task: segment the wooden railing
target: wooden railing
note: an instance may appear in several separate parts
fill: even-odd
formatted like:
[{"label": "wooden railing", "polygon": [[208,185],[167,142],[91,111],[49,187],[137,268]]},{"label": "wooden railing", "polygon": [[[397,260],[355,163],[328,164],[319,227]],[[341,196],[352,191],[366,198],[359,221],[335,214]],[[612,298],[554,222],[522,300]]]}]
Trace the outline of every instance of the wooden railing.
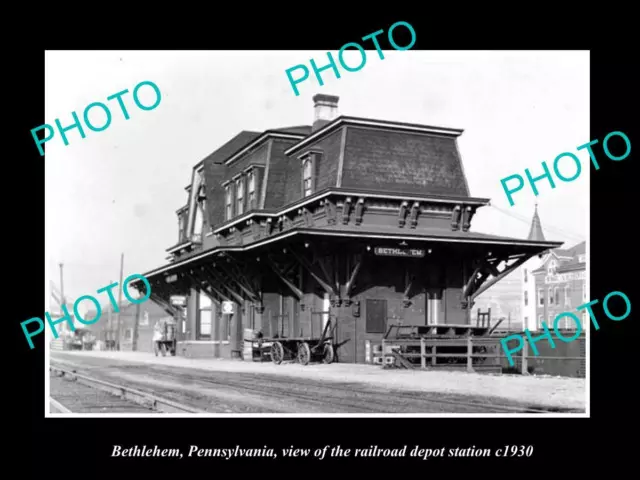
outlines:
[{"label": "wooden railing", "polygon": [[[422,369],[441,367],[466,367],[467,372],[472,372],[476,369],[503,369],[502,360],[507,358],[500,342],[503,336],[466,336],[468,337],[445,338],[422,337],[418,339],[382,339],[382,363],[383,367],[389,364],[386,358],[393,357],[402,365],[408,368],[407,364],[411,359],[420,358],[420,364],[413,364],[413,368],[418,367]],[[532,359],[541,360],[579,360],[584,361],[586,357],[551,356],[531,355],[528,341],[524,339],[522,350],[511,357],[514,362],[513,369],[519,362],[521,374],[528,374],[528,360]],[[444,347],[466,347],[459,352],[447,353],[439,353],[437,349]],[[438,363],[436,359],[452,359],[450,358],[465,359],[465,362],[447,363]],[[474,359],[494,359],[493,364],[474,362]],[[413,352],[403,352],[401,347],[413,347]],[[368,344],[367,351],[371,352],[371,343]]]}]

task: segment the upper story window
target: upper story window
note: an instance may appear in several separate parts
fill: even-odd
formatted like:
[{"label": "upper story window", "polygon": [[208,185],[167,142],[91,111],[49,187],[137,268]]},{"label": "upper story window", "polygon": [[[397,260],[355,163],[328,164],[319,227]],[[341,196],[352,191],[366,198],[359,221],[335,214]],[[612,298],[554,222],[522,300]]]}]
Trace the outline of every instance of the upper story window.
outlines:
[{"label": "upper story window", "polygon": [[313,192],[313,178],[312,174],[313,168],[313,160],[311,156],[307,156],[303,162],[303,194],[305,197],[311,195]]},{"label": "upper story window", "polygon": [[178,213],[179,231],[179,240],[177,240],[181,242],[186,239],[185,238],[186,230],[186,218],[185,211],[181,211],[183,212]]},{"label": "upper story window", "polygon": [[249,209],[257,208],[256,197],[255,172],[252,170],[247,173],[247,179],[248,201]]},{"label": "upper story window", "polygon": [[538,302],[539,306],[543,306],[544,304],[544,289],[539,289],[538,292]]},{"label": "upper story window", "polygon": [[583,300],[586,301],[587,299],[587,288],[586,283],[587,282],[583,283],[583,289],[582,287],[583,293]]},{"label": "upper story window", "polygon": [[233,214],[232,191],[231,185],[229,183],[225,188],[225,216],[226,220],[231,220]]},{"label": "upper story window", "polygon": [[548,267],[548,275],[555,275],[556,271],[556,264],[555,260],[551,260]]},{"label": "upper story window", "polygon": [[192,234],[192,240],[195,242],[201,242],[202,240],[203,231],[205,226],[206,200],[205,188],[204,183],[204,179],[202,179],[201,183],[196,195],[194,226]]},{"label": "upper story window", "polygon": [[553,287],[549,287],[548,291],[549,301],[549,305],[553,305],[554,303]]},{"label": "upper story window", "polygon": [[565,306],[571,307],[570,289],[570,285],[565,285],[564,290],[564,298],[565,296],[564,302]]},{"label": "upper story window", "polygon": [[524,270],[524,283],[527,283],[528,281],[528,272],[526,268]]},{"label": "upper story window", "polygon": [[244,212],[244,186],[242,177],[236,180],[236,214],[241,216]]},{"label": "upper story window", "polygon": [[528,306],[528,291],[525,290],[524,293],[524,305],[527,306]]},{"label": "upper story window", "polygon": [[300,157],[302,163],[301,167],[302,173],[302,190],[303,198],[312,195],[316,189],[316,177],[317,163],[322,154],[318,152],[308,152]]},{"label": "upper story window", "polygon": [[555,304],[558,305],[560,304],[560,292],[558,287],[556,287],[554,288]]}]

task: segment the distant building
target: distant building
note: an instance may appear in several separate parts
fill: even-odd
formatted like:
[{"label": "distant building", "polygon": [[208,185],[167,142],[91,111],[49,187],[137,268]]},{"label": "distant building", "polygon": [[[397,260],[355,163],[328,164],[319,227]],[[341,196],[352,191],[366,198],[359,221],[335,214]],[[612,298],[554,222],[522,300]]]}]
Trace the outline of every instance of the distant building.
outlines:
[{"label": "distant building", "polygon": [[[538,330],[536,306],[536,285],[531,273],[540,267],[543,263],[548,250],[530,259],[521,266],[519,274],[521,281],[521,294],[520,298],[522,314],[522,322],[525,328],[531,331]],[[530,240],[541,241],[545,241],[545,237],[542,228],[536,205],[529,233],[527,238]]]},{"label": "distant building", "polygon": [[[521,267],[522,289],[522,302],[523,320],[528,329],[532,331],[541,330],[543,320],[552,329],[555,317],[562,312],[575,311],[576,307],[588,301],[586,291],[586,243],[584,241],[569,249],[551,249],[530,259]],[[545,241],[536,206],[528,239],[538,241]],[[565,317],[558,328],[571,330],[577,327],[570,317]],[[586,311],[581,314],[583,327],[587,315]]]},{"label": "distant building", "polygon": [[[144,301],[140,306],[136,347],[135,351],[153,352],[152,336],[156,321],[173,318],[165,310],[152,301]],[[119,309],[122,338],[119,350],[128,351],[133,351],[137,306],[129,302],[122,302]],[[109,304],[102,307],[102,314],[100,320],[91,325],[82,326],[91,330],[98,340],[104,344],[117,338],[117,315],[114,310],[109,316],[109,310],[113,306]],[[85,318],[93,319],[97,313],[93,310],[88,312]]]},{"label": "distant building", "polygon": [[[532,272],[536,291],[535,299],[536,319],[537,330],[542,330],[542,321],[546,322],[549,328],[553,328],[555,317],[564,312],[574,312],[581,320],[581,327],[584,328],[588,321],[587,317],[588,313],[585,309],[579,314],[575,311],[576,307],[588,302],[586,276],[586,243],[584,241],[569,249],[553,249],[544,257],[541,266]],[[566,316],[559,321],[558,329],[575,330],[577,326],[571,317]]]}]

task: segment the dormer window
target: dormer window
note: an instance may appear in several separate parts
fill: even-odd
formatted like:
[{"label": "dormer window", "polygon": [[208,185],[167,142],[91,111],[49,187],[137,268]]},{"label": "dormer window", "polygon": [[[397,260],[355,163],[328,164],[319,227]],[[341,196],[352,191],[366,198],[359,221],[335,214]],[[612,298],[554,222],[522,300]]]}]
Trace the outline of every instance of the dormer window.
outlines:
[{"label": "dormer window", "polygon": [[177,241],[181,242],[185,240],[186,228],[186,218],[185,211],[181,211],[178,215],[179,225],[179,240]]},{"label": "dormer window", "polygon": [[206,204],[205,200],[204,187],[201,187],[197,198],[195,219],[193,237],[192,237],[194,242],[201,242],[204,228],[205,225],[204,220],[206,212]]},{"label": "dormer window", "polygon": [[556,262],[552,260],[549,265],[548,268],[548,275],[555,275],[556,271]]},{"label": "dormer window", "polygon": [[312,194],[314,189],[314,180],[313,176],[314,168],[314,161],[315,159],[313,154],[308,154],[302,157],[303,187],[303,196],[306,197]]},{"label": "dormer window", "polygon": [[231,184],[227,184],[225,188],[225,212],[226,220],[231,220],[233,215],[233,211],[232,194]]},{"label": "dormer window", "polygon": [[255,172],[252,170],[250,170],[247,175],[248,191],[248,201],[249,209],[257,208],[256,207],[255,176]]},{"label": "dormer window", "polygon": [[236,215],[242,215],[244,211],[244,188],[243,181],[242,177],[236,180]]}]

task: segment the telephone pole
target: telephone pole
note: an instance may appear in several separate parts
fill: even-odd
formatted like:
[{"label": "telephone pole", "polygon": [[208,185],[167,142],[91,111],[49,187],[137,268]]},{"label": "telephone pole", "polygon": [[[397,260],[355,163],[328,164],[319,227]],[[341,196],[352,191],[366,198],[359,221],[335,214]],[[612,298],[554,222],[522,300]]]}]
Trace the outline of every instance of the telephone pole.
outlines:
[{"label": "telephone pole", "polygon": [[120,310],[120,306],[122,302],[122,293],[123,287],[122,283],[123,279],[123,271],[124,253],[121,254],[120,277],[118,299],[118,309],[116,313],[117,315],[117,322],[116,349],[120,351],[121,335],[121,329]]},{"label": "telephone pole", "polygon": [[[60,273],[60,284],[61,306],[61,314],[64,315],[64,308],[66,308],[66,302],[64,294],[63,277],[63,262],[59,263]],[[62,325],[62,331],[61,333],[65,332],[68,328],[68,324],[64,323]]]},{"label": "telephone pole", "polygon": [[141,310],[140,303],[137,303],[136,306],[135,320],[132,338],[132,351],[137,351],[137,347],[138,339],[139,331],[138,333],[139,327],[140,316]]},{"label": "telephone pole", "polygon": [[[107,334],[105,340],[105,347],[108,351],[110,348],[110,342],[112,339],[115,340],[114,331],[113,333],[112,311],[113,307],[111,302],[109,302],[108,307],[108,315]],[[108,284],[110,285],[113,283],[111,279]]]}]

